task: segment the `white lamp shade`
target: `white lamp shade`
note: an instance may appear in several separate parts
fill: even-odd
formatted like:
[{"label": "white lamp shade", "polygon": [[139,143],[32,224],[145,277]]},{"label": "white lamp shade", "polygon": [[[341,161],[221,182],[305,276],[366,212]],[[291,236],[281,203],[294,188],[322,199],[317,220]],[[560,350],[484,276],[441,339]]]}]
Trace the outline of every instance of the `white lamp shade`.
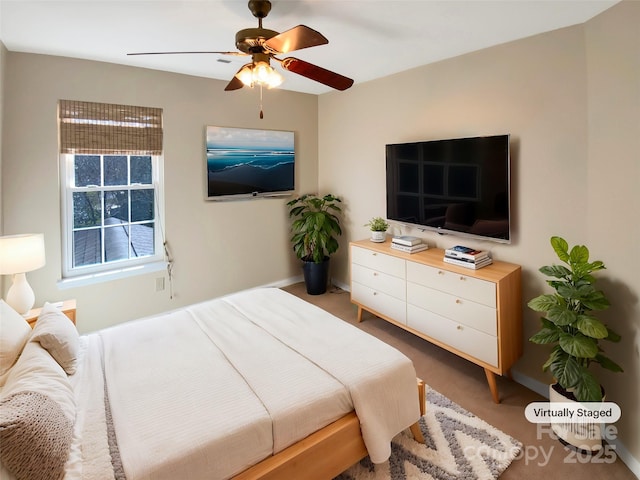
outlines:
[{"label": "white lamp shade", "polygon": [[25,314],[33,307],[35,298],[34,293],[26,279],[25,273],[43,267],[46,262],[45,257],[44,234],[20,234],[0,237],[0,274],[14,274],[13,283],[7,293],[6,302],[20,314]]},{"label": "white lamp shade", "polygon": [[45,255],[44,234],[21,234],[0,237],[0,274],[8,274],[23,273],[35,270],[44,266],[46,262]]}]

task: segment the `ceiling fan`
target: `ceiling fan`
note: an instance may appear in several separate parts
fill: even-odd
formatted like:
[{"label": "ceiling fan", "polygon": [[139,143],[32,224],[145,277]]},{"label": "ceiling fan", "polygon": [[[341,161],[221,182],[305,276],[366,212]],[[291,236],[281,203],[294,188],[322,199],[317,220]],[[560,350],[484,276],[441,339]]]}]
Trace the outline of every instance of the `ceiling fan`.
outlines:
[{"label": "ceiling fan", "polygon": [[262,21],[269,13],[271,9],[271,2],[267,0],[249,0],[248,5],[249,10],[258,20],[258,27],[243,29],[236,33],[235,42],[239,52],[209,51],[161,52],[128,53],[128,55],[196,54],[215,54],[245,56],[252,56],[252,61],[246,64],[240,69],[226,86],[225,91],[237,90],[245,86],[265,86],[269,88],[279,85],[284,78],[270,65],[270,60],[275,60],[286,70],[300,75],[338,90],[346,90],[354,84],[352,79],[297,58],[291,57],[280,59],[276,55],[285,54],[290,52],[329,43],[327,39],[320,33],[304,25],[299,25],[281,33],[263,28]]}]

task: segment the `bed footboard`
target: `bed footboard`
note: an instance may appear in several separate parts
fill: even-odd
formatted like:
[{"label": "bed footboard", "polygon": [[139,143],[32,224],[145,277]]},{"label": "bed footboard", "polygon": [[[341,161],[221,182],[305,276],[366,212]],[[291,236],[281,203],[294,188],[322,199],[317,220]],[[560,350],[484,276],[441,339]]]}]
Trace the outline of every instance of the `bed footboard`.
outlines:
[{"label": "bed footboard", "polygon": [[360,430],[359,418],[352,412],[290,447],[235,476],[232,480],[276,480],[286,478],[304,478],[308,480],[325,480],[336,476],[366,456],[367,452]]}]

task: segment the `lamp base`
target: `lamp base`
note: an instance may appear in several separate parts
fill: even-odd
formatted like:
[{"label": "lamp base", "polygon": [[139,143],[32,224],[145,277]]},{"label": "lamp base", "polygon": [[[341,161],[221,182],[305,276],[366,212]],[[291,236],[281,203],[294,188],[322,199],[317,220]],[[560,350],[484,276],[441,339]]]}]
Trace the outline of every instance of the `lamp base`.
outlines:
[{"label": "lamp base", "polygon": [[30,311],[35,302],[35,296],[33,291],[26,279],[25,273],[16,273],[13,277],[13,282],[7,293],[6,303],[19,313],[19,314],[24,315]]}]

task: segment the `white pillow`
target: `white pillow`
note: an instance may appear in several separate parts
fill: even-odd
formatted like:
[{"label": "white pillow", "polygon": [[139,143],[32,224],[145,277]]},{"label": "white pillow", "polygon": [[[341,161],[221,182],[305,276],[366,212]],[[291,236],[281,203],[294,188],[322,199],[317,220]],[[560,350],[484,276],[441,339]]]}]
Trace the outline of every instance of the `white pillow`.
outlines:
[{"label": "white pillow", "polygon": [[31,328],[25,319],[5,302],[0,299],[0,386],[4,385],[6,374],[16,361],[23,349],[32,332]]},{"label": "white pillow", "polygon": [[36,323],[31,341],[36,341],[40,343],[62,367],[67,374],[71,375],[75,373],[77,367],[80,344],[78,331],[72,321],[56,307],[46,302]]}]

